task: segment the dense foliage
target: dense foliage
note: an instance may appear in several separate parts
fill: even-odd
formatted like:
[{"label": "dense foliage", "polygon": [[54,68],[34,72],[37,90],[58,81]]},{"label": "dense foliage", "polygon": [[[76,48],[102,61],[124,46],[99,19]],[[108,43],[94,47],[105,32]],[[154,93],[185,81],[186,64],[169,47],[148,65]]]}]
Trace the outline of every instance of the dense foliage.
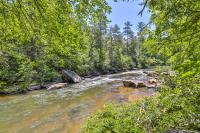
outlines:
[{"label": "dense foliage", "polygon": [[162,56],[169,57],[169,61],[173,64],[175,70],[182,74],[188,75],[199,74],[200,70],[200,56],[199,52],[200,48],[200,43],[199,39],[200,31],[200,23],[199,19],[200,15],[200,0],[180,0],[182,1],[174,0],[170,1],[160,0],[150,0],[149,3],[149,7],[152,15],[151,19],[155,26],[155,30],[149,34],[149,37],[147,42],[149,49],[153,52],[159,52]]},{"label": "dense foliage", "polygon": [[0,88],[5,89],[12,84],[21,85],[19,89],[26,89],[31,83],[42,84],[45,82],[59,81],[60,77],[60,73],[62,69],[68,69],[76,71],[79,75],[85,75],[93,73],[105,73],[111,70],[116,71],[123,70],[135,67],[141,67],[143,68],[154,64],[156,60],[148,55],[143,45],[143,40],[140,39],[145,37],[140,33],[148,27],[144,24],[138,26],[138,35],[135,35],[131,29],[131,23],[126,21],[123,33],[117,24],[112,27],[107,28],[108,21],[106,16],[111,10],[106,1],[92,0],[90,2],[86,1],[72,0],[74,1],[46,0],[20,0],[12,1],[2,0],[0,4],[0,31],[1,29],[0,38],[0,76]]},{"label": "dense foliage", "polygon": [[[130,104],[117,105],[113,105],[109,104],[104,107],[103,111],[99,111],[92,116],[88,121],[86,125],[82,127],[82,132],[105,133],[103,132],[122,133],[148,133],[146,132],[153,133],[164,133],[171,129],[185,130],[198,131],[200,130],[200,118],[199,114],[200,110],[199,105],[200,101],[199,96],[199,84],[192,82],[191,86],[191,80],[184,80],[176,79],[176,82],[169,82],[176,87],[162,87],[158,94],[154,97],[148,98],[143,101],[138,102]],[[193,81],[197,81],[199,80],[194,78]]]},{"label": "dense foliage", "polygon": [[131,29],[132,24],[127,21],[122,32],[118,26],[107,27],[108,21],[106,16],[111,10],[106,1],[107,0],[89,0],[91,1],[79,0],[64,1],[56,0],[1,0],[0,7],[0,82],[0,90],[6,89],[9,85],[19,84],[21,89],[25,89],[32,83],[41,84],[58,80],[62,69],[68,69],[73,70],[82,75],[90,74],[92,72],[100,72],[105,73],[110,70],[121,70],[136,67],[144,68],[150,65],[164,64],[166,60],[176,72],[176,77],[167,77],[165,86],[161,88],[156,97],[147,99],[143,101],[133,104],[121,105],[107,105],[104,110],[92,116],[82,130],[82,132],[139,132],[165,132],[170,128],[175,129],[200,130],[200,110],[199,106],[200,100],[200,79],[200,43],[199,39],[200,33],[200,0],[144,0],[143,5],[148,7],[152,15],[151,20],[153,27],[152,29],[142,22],[138,23],[138,32],[136,35]]},{"label": "dense foliage", "polygon": [[168,1],[164,0],[145,0],[143,4],[148,7],[152,15],[151,22],[154,25],[152,29],[146,31],[147,38],[145,41],[145,45],[150,53],[155,53],[165,60],[168,59],[168,64],[169,62],[176,73],[176,77],[169,77],[165,78],[165,83],[163,87],[161,87],[156,97],[145,99],[144,101],[133,104],[121,105],[109,105],[105,106],[104,110],[98,112],[90,118],[85,126],[83,127],[82,132],[98,132],[96,133],[105,132],[126,133],[130,132],[134,133],[153,132],[157,133],[166,132],[170,129],[200,131],[200,79],[200,56],[199,58],[200,44],[199,38],[200,32],[200,0],[172,0]]},{"label": "dense foliage", "polygon": [[13,1],[1,0],[0,7],[1,12],[0,17],[0,30],[1,28],[0,41],[1,45],[0,50],[1,57],[0,64],[0,78],[1,84],[11,84],[22,81],[27,85],[34,81],[40,82],[41,83],[45,81],[50,81],[59,76],[59,72],[62,68],[73,69],[80,69],[80,65],[84,65],[87,56],[87,52],[90,41],[90,34],[89,30],[90,23],[96,23],[104,18],[100,14],[109,12],[110,8],[105,1],[99,1],[93,0],[89,3],[85,1],[63,1],[55,0],[57,1],[41,0],[19,0]]}]

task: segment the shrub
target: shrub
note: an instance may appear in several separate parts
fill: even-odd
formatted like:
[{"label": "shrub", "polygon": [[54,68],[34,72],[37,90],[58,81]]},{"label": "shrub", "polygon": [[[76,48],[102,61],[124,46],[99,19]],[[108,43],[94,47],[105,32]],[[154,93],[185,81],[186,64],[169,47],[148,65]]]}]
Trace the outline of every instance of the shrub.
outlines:
[{"label": "shrub", "polygon": [[200,90],[199,85],[199,80],[197,83],[197,78],[193,78],[193,80],[184,79],[180,79],[176,78],[173,82],[176,82],[176,87],[172,88],[168,87],[164,87],[158,92],[157,96],[145,99],[146,100],[135,103],[123,105],[111,105],[113,104],[106,105],[102,111],[99,111],[90,117],[86,124],[83,126],[82,131],[84,133],[88,132],[97,133],[105,133],[109,132],[118,133],[144,133],[148,132],[159,133],[165,132],[169,129],[178,129],[195,130],[200,131],[200,113],[199,102],[200,104],[199,94]]}]

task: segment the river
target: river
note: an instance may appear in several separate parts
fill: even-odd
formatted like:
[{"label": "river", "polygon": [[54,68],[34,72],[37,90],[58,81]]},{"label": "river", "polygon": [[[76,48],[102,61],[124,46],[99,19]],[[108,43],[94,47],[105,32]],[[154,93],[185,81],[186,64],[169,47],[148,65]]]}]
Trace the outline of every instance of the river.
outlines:
[{"label": "river", "polygon": [[0,96],[0,133],[75,133],[79,131],[81,126],[93,112],[103,108],[104,104],[109,103],[117,103],[122,104],[132,102],[141,99],[146,96],[151,96],[155,94],[155,90],[153,89],[140,88],[140,89],[127,88],[123,87],[122,80],[125,79],[140,79],[145,80],[147,77],[140,71],[131,71],[129,72],[120,73],[118,74],[106,75],[84,80],[80,83],[71,85],[65,88],[57,90],[47,91],[46,90],[34,91],[27,94],[22,95],[4,96]]}]

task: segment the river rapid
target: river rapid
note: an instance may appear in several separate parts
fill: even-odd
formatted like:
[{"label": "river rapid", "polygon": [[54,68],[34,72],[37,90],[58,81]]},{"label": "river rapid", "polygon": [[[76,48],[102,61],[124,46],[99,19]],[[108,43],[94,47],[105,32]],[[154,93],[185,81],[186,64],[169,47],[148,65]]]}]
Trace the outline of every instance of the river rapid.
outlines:
[{"label": "river rapid", "polygon": [[122,80],[127,79],[134,79],[147,80],[148,77],[141,71],[131,71],[117,74],[107,75],[97,77],[83,80],[81,83],[71,85],[65,88],[57,90],[47,91],[48,90],[33,91],[27,94],[22,95],[4,96],[0,96],[0,133],[75,133],[79,131],[81,126],[93,112],[103,108],[106,103],[117,103],[122,104],[136,101],[143,98],[147,96],[151,96],[155,94],[155,90],[153,89],[141,88],[137,89],[131,88],[127,88],[123,87]]}]

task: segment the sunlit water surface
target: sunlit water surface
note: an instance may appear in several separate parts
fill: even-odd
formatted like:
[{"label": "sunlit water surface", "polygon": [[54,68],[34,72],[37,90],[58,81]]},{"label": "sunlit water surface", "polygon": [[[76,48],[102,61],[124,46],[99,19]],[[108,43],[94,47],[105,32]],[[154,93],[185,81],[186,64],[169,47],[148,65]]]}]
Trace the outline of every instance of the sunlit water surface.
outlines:
[{"label": "sunlit water surface", "polygon": [[87,119],[91,114],[97,110],[102,108],[106,103],[124,103],[133,102],[146,96],[151,96],[155,94],[154,89],[149,89],[143,88],[137,89],[121,87],[123,86],[121,79],[139,79],[146,80],[147,77],[140,71],[132,71],[118,74],[102,76],[90,79],[86,79],[79,84],[75,84],[59,90],[48,91],[44,90],[38,91],[34,91],[24,95],[6,96],[0,96],[0,133],[75,133],[79,131],[81,126]]}]

